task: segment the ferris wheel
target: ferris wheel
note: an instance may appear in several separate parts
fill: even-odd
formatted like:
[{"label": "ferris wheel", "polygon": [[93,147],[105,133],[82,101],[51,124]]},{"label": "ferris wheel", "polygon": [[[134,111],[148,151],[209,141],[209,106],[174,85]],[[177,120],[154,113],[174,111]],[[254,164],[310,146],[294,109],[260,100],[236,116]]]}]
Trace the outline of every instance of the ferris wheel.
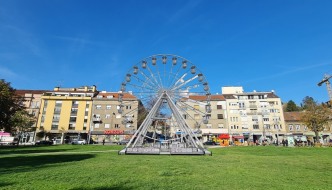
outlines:
[{"label": "ferris wheel", "polygon": [[[138,120],[139,126],[135,134],[126,146],[125,152],[142,153],[142,151],[150,153],[156,151],[160,153],[161,149],[155,148],[161,144],[166,141],[169,143],[178,142],[188,148],[197,148],[199,151],[204,149],[198,141],[197,136],[200,132],[200,127],[208,123],[208,120],[211,110],[209,85],[205,77],[197,67],[188,60],[182,57],[168,54],[158,54],[143,59],[131,68],[127,73],[121,85],[120,90],[118,111],[124,118],[123,122],[126,126],[134,120]],[[139,100],[132,107],[133,101],[124,101],[123,97],[127,94],[131,94]],[[137,152],[137,148],[146,147],[146,142],[153,142],[145,149]],[[134,112],[138,113],[136,118],[134,118]],[[168,145],[168,151],[173,148]],[[130,106],[129,110],[124,108]]]}]

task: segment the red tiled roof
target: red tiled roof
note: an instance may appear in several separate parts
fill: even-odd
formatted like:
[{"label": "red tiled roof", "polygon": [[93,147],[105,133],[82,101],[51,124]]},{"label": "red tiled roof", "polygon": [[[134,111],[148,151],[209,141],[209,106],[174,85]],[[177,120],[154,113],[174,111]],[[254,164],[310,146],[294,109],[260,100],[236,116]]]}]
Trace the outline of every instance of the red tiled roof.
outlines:
[{"label": "red tiled roof", "polygon": [[301,112],[284,112],[284,117],[285,121],[300,121],[301,119]]},{"label": "red tiled roof", "polygon": [[113,96],[114,98],[118,98],[119,96],[119,94],[123,94],[123,98],[125,99],[127,98],[131,98],[135,99],[137,98],[133,95],[129,93],[125,93],[109,92],[100,92],[95,96],[103,96],[103,98],[106,98],[108,96]]},{"label": "red tiled roof", "polygon": [[[207,100],[207,96],[203,95],[191,95],[190,94],[189,99],[195,100],[198,101],[205,101]],[[211,95],[210,101],[224,101],[225,99],[223,95]],[[184,100],[189,98],[182,98],[184,99]]]}]

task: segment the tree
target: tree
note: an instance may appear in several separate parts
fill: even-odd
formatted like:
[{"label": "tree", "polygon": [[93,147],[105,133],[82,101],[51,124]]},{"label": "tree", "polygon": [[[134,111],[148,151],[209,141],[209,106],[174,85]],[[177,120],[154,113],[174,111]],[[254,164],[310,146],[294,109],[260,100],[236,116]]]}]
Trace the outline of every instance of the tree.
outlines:
[{"label": "tree", "polygon": [[330,110],[327,106],[320,104],[319,104],[312,98],[307,98],[307,97],[303,100],[303,104],[306,109],[302,112],[301,118],[302,122],[312,131],[315,133],[316,138],[316,142],[318,142],[319,136],[319,132],[320,132],[324,130],[324,125],[326,125],[329,121],[332,114],[331,109]]},{"label": "tree", "polygon": [[10,121],[12,124],[12,132],[16,133],[17,136],[18,134],[19,141],[19,143],[22,137],[22,136],[25,132],[29,132],[35,130],[32,128],[34,128],[33,124],[35,123],[35,119],[32,115],[28,114],[28,112],[24,110],[21,110],[16,112],[15,113],[11,118]]},{"label": "tree", "polygon": [[12,132],[13,129],[16,130],[12,127],[15,126],[15,120],[11,118],[14,116],[16,112],[24,110],[23,101],[24,101],[23,97],[16,96],[15,93],[15,89],[11,87],[10,83],[5,81],[6,80],[2,79],[0,81],[0,129],[4,129],[4,131],[8,132]]},{"label": "tree", "polygon": [[286,110],[284,111],[289,112],[299,111],[299,109],[297,105],[296,105],[294,101],[291,100],[290,99],[286,105]]},{"label": "tree", "polygon": [[309,109],[307,108],[313,104],[317,104],[313,98],[309,96],[306,96],[302,101],[302,102],[301,106],[303,110]]}]

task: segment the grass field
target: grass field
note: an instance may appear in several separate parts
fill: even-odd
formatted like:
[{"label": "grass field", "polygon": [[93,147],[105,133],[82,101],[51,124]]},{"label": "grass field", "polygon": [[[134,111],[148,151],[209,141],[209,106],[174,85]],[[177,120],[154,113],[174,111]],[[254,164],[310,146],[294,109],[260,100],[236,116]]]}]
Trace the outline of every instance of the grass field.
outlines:
[{"label": "grass field", "polygon": [[0,148],[0,189],[67,189],[78,190],[83,189],[90,190],[145,189],[234,189],[332,189],[332,148],[298,148],[276,147],[238,147],[218,148],[210,149],[214,156],[160,156],[138,155],[118,155],[116,150],[120,150],[123,146],[97,146],[63,145],[61,146],[37,147]]}]

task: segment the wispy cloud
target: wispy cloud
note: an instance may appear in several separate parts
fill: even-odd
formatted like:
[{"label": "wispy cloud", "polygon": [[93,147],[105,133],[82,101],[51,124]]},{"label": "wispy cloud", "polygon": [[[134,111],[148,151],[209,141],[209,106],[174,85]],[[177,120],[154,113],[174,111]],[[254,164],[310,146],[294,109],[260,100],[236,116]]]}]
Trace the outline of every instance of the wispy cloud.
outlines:
[{"label": "wispy cloud", "polygon": [[5,78],[3,79],[9,78],[13,78],[18,76],[18,74],[17,74],[13,71],[7,68],[3,67],[0,66],[0,78]]},{"label": "wispy cloud", "polygon": [[83,45],[97,45],[101,46],[105,44],[104,43],[96,41],[89,40],[87,37],[77,37],[61,36],[51,36],[54,38],[67,41],[70,42]]},{"label": "wispy cloud", "polygon": [[332,65],[331,61],[326,63],[315,64],[303,66],[281,72],[266,76],[255,78],[250,80],[246,80],[246,81],[242,83],[247,83],[254,82],[258,81],[263,80],[274,78],[288,75],[303,71],[304,71],[316,68],[323,66],[330,65]]}]

